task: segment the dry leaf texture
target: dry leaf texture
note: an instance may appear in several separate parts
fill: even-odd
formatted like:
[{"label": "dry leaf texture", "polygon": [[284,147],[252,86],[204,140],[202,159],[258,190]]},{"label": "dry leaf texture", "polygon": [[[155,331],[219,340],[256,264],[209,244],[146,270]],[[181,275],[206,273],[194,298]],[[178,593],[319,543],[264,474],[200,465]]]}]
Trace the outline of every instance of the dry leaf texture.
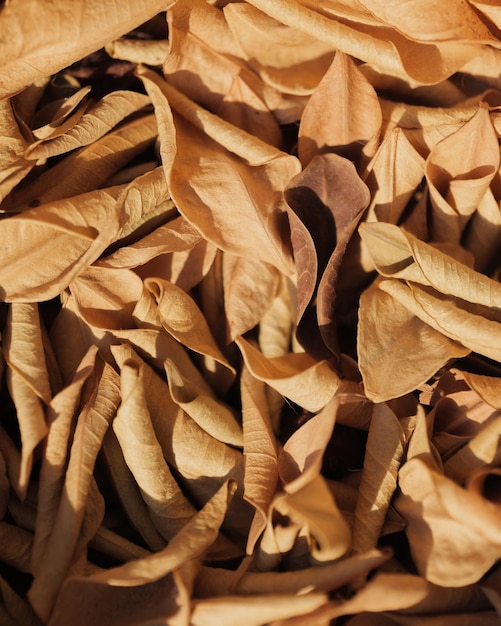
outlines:
[{"label": "dry leaf texture", "polygon": [[9,626],[159,626],[396,626],[501,625],[501,283],[501,8],[496,0],[165,0],[161,1],[0,0],[0,623]]}]

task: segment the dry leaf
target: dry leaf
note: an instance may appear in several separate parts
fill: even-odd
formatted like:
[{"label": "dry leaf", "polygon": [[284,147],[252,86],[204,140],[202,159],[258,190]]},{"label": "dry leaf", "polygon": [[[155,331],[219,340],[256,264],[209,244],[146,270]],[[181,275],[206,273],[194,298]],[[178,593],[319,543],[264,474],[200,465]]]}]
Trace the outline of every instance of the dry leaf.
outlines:
[{"label": "dry leaf", "polygon": [[[166,8],[166,3],[157,1],[150,3],[141,2],[125,10],[117,11],[114,0],[108,0],[101,6],[98,14],[94,11],[75,0],[70,3],[58,4],[31,2],[27,5],[14,0],[2,8],[2,23],[7,35],[3,41],[0,49],[4,63],[0,77],[0,95],[2,99],[17,92],[24,87],[39,79],[70,65],[82,57],[100,48],[106,43],[118,37]],[[45,23],[54,23],[56,30],[47,31],[38,27]],[[79,14],[79,20],[75,19],[75,14]]]},{"label": "dry leaf", "polygon": [[359,164],[362,156],[369,157],[373,156],[378,141],[382,120],[381,112],[376,92],[354,63],[351,58],[339,51],[309,101],[302,116],[299,130],[298,151],[303,166],[307,165],[315,155],[327,152],[334,152]]}]

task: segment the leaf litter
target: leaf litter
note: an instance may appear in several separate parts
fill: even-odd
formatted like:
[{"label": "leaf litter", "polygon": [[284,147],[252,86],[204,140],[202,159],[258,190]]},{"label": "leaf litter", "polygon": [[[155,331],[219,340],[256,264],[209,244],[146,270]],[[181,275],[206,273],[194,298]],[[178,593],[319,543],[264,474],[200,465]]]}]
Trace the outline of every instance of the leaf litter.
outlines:
[{"label": "leaf litter", "polygon": [[501,11],[488,0],[382,2],[375,0],[245,0],[144,0],[126,8],[108,0],[95,7],[81,1],[11,0],[0,5],[0,292],[1,372],[0,477],[0,623],[9,625],[132,624],[279,626],[500,625],[501,387],[501,169]]}]

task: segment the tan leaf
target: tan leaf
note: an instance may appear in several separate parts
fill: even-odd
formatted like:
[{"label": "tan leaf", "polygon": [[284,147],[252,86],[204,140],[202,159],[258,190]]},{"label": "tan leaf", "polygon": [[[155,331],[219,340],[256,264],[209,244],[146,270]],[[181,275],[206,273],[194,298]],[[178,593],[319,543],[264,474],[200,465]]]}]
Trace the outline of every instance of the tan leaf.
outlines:
[{"label": "tan leaf", "polygon": [[243,442],[241,428],[232,409],[217,399],[211,391],[198,385],[183,375],[175,362],[168,359],[164,365],[171,395],[174,401],[204,430],[210,435],[221,442],[236,446],[241,447]]},{"label": "tan leaf", "polygon": [[46,365],[38,307],[36,304],[12,303],[9,310],[4,340],[3,353],[7,367],[6,377],[9,390],[16,409],[22,444],[19,480],[13,486],[21,499],[25,498],[34,458],[33,456],[35,449],[45,437],[48,431],[44,413],[44,405],[49,403],[52,395]]},{"label": "tan leaf", "polygon": [[103,441],[103,455],[115,489],[130,522],[151,550],[158,551],[165,547],[166,541],[155,526],[151,518],[147,507],[132,473],[127,466],[119,443],[112,430],[108,430]]},{"label": "tan leaf", "polygon": [[374,157],[367,167],[367,174],[365,181],[371,192],[371,200],[366,221],[379,221],[397,224],[404,210],[424,176],[425,161],[412,145],[401,128],[397,127],[387,134]]},{"label": "tan leaf", "polygon": [[404,78],[424,84],[433,84],[446,78],[462,67],[470,58],[474,57],[480,46],[452,42],[443,44],[439,47],[411,41],[381,21],[367,28],[360,28],[360,22],[333,19],[296,1],[280,0],[271,6],[264,0],[249,0],[250,4],[260,9],[275,19],[291,27],[296,28],[334,47],[351,56],[369,63],[381,72]]},{"label": "tan leaf", "polygon": [[179,287],[161,279],[149,278],[144,281],[145,286],[153,295],[157,303],[160,320],[166,331],[182,344],[198,353],[211,357],[229,369],[233,369],[216,344],[213,338],[206,321],[202,313],[192,298]]},{"label": "tan leaf", "polygon": [[[221,120],[188,100],[167,83],[144,71],[140,74],[159,115],[166,121],[158,121],[164,166],[172,196],[180,212],[210,241],[222,249],[237,255],[254,257],[276,266],[279,270],[287,274],[292,273],[292,262],[289,244],[283,235],[285,210],[282,192],[289,179],[298,172],[299,166],[296,158],[281,152],[236,127]],[[174,132],[172,120],[168,131],[167,99],[170,106],[187,119],[176,117]],[[173,135],[175,131],[177,152],[173,156]]]},{"label": "tan leaf", "polygon": [[363,553],[377,546],[380,533],[392,498],[397,487],[397,474],[403,459],[406,440],[406,433],[402,425],[393,412],[386,404],[376,404],[371,419],[365,452],[363,472],[358,496],[353,530],[352,549],[354,553]]},{"label": "tan leaf", "polygon": [[68,156],[21,189],[17,189],[4,201],[3,208],[10,211],[21,211],[44,204],[79,195],[103,187],[107,180],[134,157],[143,152],[153,143],[157,133],[156,121],[154,115],[146,115],[123,125],[119,128]]},{"label": "tan leaf", "polygon": [[23,156],[28,143],[21,132],[12,108],[12,102],[9,100],[4,100],[0,102],[0,163],[1,167],[0,182],[0,203],[9,193],[30,171],[33,167],[35,163],[31,163]]},{"label": "tan leaf", "polygon": [[326,361],[317,361],[305,353],[291,353],[281,356],[268,359],[250,343],[240,336],[236,342],[252,375],[265,382],[284,396],[310,411],[317,411],[326,405],[335,393],[340,384],[340,379]]},{"label": "tan leaf", "polygon": [[230,626],[235,624],[235,619],[242,626],[260,626],[271,621],[308,613],[323,605],[326,600],[326,595],[318,593],[310,593],[301,596],[282,594],[267,594],[265,603],[262,595],[248,596],[240,596],[234,595],[205,600],[195,600],[193,604],[193,611],[191,617],[193,626]]},{"label": "tan leaf", "polygon": [[237,335],[241,335],[256,326],[270,307],[277,291],[280,275],[276,268],[257,259],[240,257],[225,253],[223,257],[223,271],[225,310],[229,328],[229,338],[233,341]]},{"label": "tan leaf", "polygon": [[[152,3],[140,2],[131,7],[117,11],[115,0],[108,0],[100,6],[98,14],[93,8],[87,6],[83,7],[75,0],[68,3],[54,5],[50,3],[31,1],[27,4],[15,0],[2,8],[2,20],[4,31],[7,35],[2,41],[0,52],[3,62],[0,78],[0,99],[12,94],[38,79],[54,73],[101,47],[106,43],[117,38],[166,8],[166,3],[156,0]],[[54,24],[54,28],[49,31],[38,27],[44,23]],[[79,19],[75,20],[75,15],[79,15]]]},{"label": "tan leaf", "polygon": [[95,462],[105,433],[116,412],[120,399],[117,375],[108,364],[102,364],[98,375],[94,376],[93,385],[86,402],[79,416],[71,448],[65,482],[51,534],[48,540],[32,585],[28,593],[30,601],[41,618],[47,620],[51,612],[61,585],[66,576],[81,534],[87,502],[92,481]]},{"label": "tan leaf", "polygon": [[[64,585],[50,622],[51,626],[61,626],[70,622],[79,626],[89,623],[89,618],[94,624],[104,620],[111,609],[115,619],[141,621],[152,619],[158,623],[178,612],[176,582],[167,574],[174,573],[186,564],[204,555],[217,538],[219,527],[225,514],[228,502],[231,497],[233,486],[227,481],[201,511],[171,540],[166,548],[159,552],[89,577],[69,579]],[[106,604],[102,604],[103,593],[106,598]],[[121,589],[127,593],[120,593]]]},{"label": "tan leaf", "polygon": [[349,56],[338,51],[330,67],[323,77],[309,101],[301,118],[298,143],[298,152],[303,166],[307,165],[315,155],[327,152],[335,152],[359,164],[362,156],[371,157],[376,150],[382,121],[382,116],[376,92]]},{"label": "tan leaf", "polygon": [[416,457],[407,462],[400,470],[399,483],[401,492],[396,501],[396,507],[408,523],[406,530],[414,560],[420,572],[432,583],[450,587],[459,587],[477,582],[499,557],[501,550],[501,538],[497,521],[497,508],[492,508],[476,493],[464,489],[448,478],[441,475],[420,458]]},{"label": "tan leaf", "polygon": [[74,298],[76,309],[80,317],[92,326],[107,329],[120,329],[134,327],[133,313],[137,302],[140,298],[143,290],[143,283],[132,270],[90,266],[73,279],[69,286],[70,292]]},{"label": "tan leaf", "polygon": [[196,581],[196,596],[202,598],[223,595],[228,595],[232,592],[244,595],[276,593],[294,593],[299,594],[311,590],[328,592],[345,585],[374,569],[388,560],[392,552],[386,551],[373,550],[367,553],[346,558],[330,564],[295,571],[281,572],[247,572],[239,578],[235,571],[203,567]]},{"label": "tan leaf", "polygon": [[150,512],[151,517],[157,529],[165,539],[169,540],[195,515],[196,511],[183,494],[163,456],[162,450],[155,434],[146,402],[144,387],[142,383],[143,375],[140,369],[134,364],[125,361],[121,368],[121,392],[122,400],[113,424],[113,428],[121,447],[125,460],[137,483]]},{"label": "tan leaf", "polygon": [[131,269],[144,264],[164,254],[172,252],[182,252],[192,250],[197,243],[201,241],[201,237],[197,230],[183,217],[179,216],[165,224],[160,226],[136,242],[129,245],[122,246],[110,255],[98,260],[95,264],[105,267],[114,267]]},{"label": "tan leaf", "polygon": [[[468,41],[481,40],[486,42],[492,40],[493,36],[486,26],[480,19],[467,0],[456,0],[448,5],[447,9],[438,7],[433,0],[429,0],[425,3],[411,2],[404,8],[396,2],[389,4],[380,0],[361,0],[362,4],[382,21],[390,24],[411,39],[436,42],[450,40]],[[431,12],[434,19],[428,19]]]},{"label": "tan leaf", "polygon": [[255,379],[249,374],[248,369],[244,367],[241,378],[242,415],[245,458],[244,497],[256,510],[248,538],[247,547],[247,553],[252,554],[256,543],[266,526],[269,508],[274,496],[278,481],[277,444],[271,425],[264,383]]},{"label": "tan leaf", "polygon": [[[32,160],[45,159],[57,155],[91,144],[101,138],[126,117],[146,106],[149,102],[148,96],[130,91],[122,91],[118,90],[105,95],[95,104],[87,108],[76,122],[68,129],[63,132],[59,129],[58,135],[40,139],[30,144],[25,151],[25,158]],[[66,100],[63,107],[67,108]]]},{"label": "tan leaf", "polygon": [[119,228],[118,217],[115,212],[117,188],[108,188],[35,208],[0,222],[0,234],[2,241],[3,264],[0,270],[1,300],[28,302],[47,300],[57,296],[80,271],[92,263],[115,237]]},{"label": "tan leaf", "polygon": [[498,140],[490,119],[488,109],[481,106],[474,116],[458,130],[438,143],[431,152],[426,162],[426,175],[430,188],[430,196],[433,208],[431,219],[431,239],[438,241],[459,241],[468,219],[477,207],[499,167],[500,158]]},{"label": "tan leaf", "polygon": [[258,74],[266,82],[280,91],[297,95],[310,95],[326,71],[332,59],[334,52],[333,47],[295,27],[284,27],[284,24],[273,19],[254,7],[246,4],[229,4],[224,9],[224,14],[232,33],[241,48],[250,68]]},{"label": "tan leaf", "polygon": [[136,40],[123,37],[105,45],[105,50],[110,57],[128,61],[132,63],[142,63],[152,66],[161,66],[168,54],[169,50],[169,40]]},{"label": "tan leaf", "polygon": [[[180,484],[185,492],[198,505],[203,507],[225,480],[231,478],[237,482],[238,488],[232,500],[223,526],[235,537],[235,533],[245,536],[248,529],[250,513],[242,499],[243,465],[244,461],[242,453],[211,436],[202,428],[171,398],[167,383],[134,353],[130,346],[122,345],[112,347],[113,355],[119,364],[134,362],[142,370],[146,400],[155,433],[165,458],[175,470]],[[164,419],[167,412],[170,419]],[[193,450],[197,450],[198,454],[193,454]]]},{"label": "tan leaf", "polygon": [[70,449],[75,420],[83,388],[96,366],[97,348],[91,347],[79,366],[72,381],[51,400],[47,408],[46,416],[48,428],[48,433],[40,470],[37,510],[32,561],[33,570],[37,571],[41,565],[40,561],[45,553],[56,519],[67,468],[67,457]]}]

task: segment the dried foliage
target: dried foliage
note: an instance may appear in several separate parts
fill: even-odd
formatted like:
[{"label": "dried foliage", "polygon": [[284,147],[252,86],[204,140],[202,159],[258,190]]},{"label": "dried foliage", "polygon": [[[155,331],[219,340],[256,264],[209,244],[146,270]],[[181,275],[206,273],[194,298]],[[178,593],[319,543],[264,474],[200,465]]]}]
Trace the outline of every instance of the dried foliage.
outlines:
[{"label": "dried foliage", "polygon": [[501,200],[501,8],[494,0],[409,1],[355,0],[143,0],[125,4],[110,0],[7,0],[0,4],[0,397],[0,623],[9,626],[160,626],[400,626],[493,626],[501,623]]}]

